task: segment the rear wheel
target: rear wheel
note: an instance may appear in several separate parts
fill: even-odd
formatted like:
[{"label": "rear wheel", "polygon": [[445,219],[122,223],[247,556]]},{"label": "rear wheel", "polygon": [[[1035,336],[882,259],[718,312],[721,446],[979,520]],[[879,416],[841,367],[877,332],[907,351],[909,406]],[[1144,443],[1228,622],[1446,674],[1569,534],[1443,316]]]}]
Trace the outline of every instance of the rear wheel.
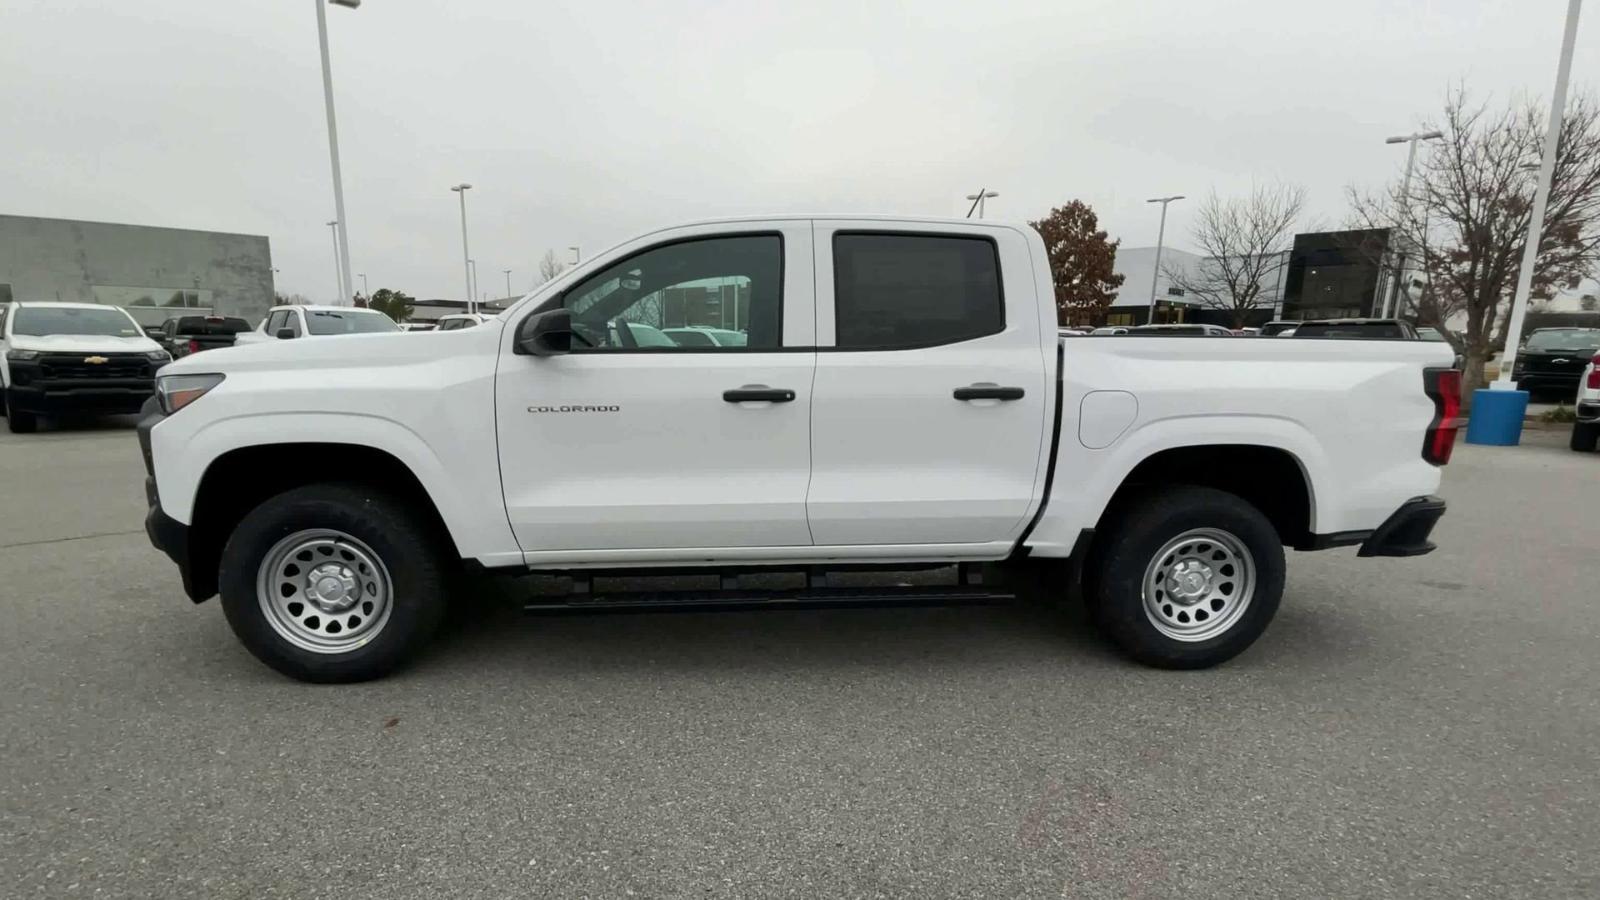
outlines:
[{"label": "rear wheel", "polygon": [[1227,661],[1249,647],[1263,632],[1277,611],[1284,585],[1285,565],[1281,539],[1269,520],[1252,505],[1233,494],[1204,487],[1176,487],[1143,495],[1126,504],[1097,538],[1095,554],[1089,562],[1089,600],[1095,620],[1121,651],[1138,661],[1158,667],[1180,669],[1204,668]]},{"label": "rear wheel", "polygon": [[443,614],[445,577],[433,534],[404,503],[372,490],[355,485],[311,485],[275,496],[247,514],[227,541],[220,559],[219,584],[224,612],[234,632],[254,656],[285,675],[310,682],[356,682],[381,677],[411,658],[435,632]]},{"label": "rear wheel", "polygon": [[1600,442],[1600,422],[1586,423],[1574,423],[1570,441],[1570,448],[1575,451],[1586,452],[1594,452]]},{"label": "rear wheel", "polygon": [[33,413],[13,409],[10,400],[10,390],[5,390],[4,395],[4,410],[9,430],[14,433],[34,433],[37,428],[37,416]]}]

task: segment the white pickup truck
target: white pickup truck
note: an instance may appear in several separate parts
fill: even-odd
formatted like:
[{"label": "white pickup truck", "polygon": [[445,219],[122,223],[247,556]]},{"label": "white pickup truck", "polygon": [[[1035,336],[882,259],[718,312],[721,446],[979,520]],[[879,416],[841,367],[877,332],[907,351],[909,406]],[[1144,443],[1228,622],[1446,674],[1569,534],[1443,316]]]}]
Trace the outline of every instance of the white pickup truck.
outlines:
[{"label": "white pickup truck", "polygon": [[[139,434],[148,471],[149,537],[180,566],[187,595],[198,602],[220,592],[228,622],[251,653],[283,673],[312,682],[377,678],[418,652],[442,618],[450,572],[464,568],[570,574],[573,605],[646,605],[671,599],[596,595],[594,575],[691,572],[721,577],[698,602],[827,603],[980,599],[1006,593],[993,575],[1027,567],[1061,597],[1081,593],[1112,642],[1137,661],[1174,669],[1215,665],[1250,646],[1275,614],[1285,582],[1285,550],[1360,545],[1362,555],[1421,555],[1445,504],[1433,495],[1455,438],[1459,383],[1447,345],[1426,342],[1118,336],[1059,339],[1046,248],[1032,229],[989,221],[785,217],[695,223],[648,233],[592,258],[478,327],[431,336],[355,335],[339,341],[273,342],[180,359],[164,368]],[[845,588],[829,572],[951,567],[954,584],[907,588]],[[653,336],[701,324],[743,332],[743,345],[663,344]],[[795,587],[754,589],[748,573],[798,576]]]}]

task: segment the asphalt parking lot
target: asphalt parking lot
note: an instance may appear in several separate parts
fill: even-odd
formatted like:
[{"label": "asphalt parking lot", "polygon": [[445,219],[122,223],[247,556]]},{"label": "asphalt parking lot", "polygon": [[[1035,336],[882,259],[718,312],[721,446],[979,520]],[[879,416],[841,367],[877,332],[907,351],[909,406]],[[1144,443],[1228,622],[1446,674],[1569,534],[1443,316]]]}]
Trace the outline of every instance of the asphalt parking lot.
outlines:
[{"label": "asphalt parking lot", "polygon": [[491,603],[481,618],[455,626],[420,664],[379,684],[318,688],[290,682],[259,665],[235,642],[214,602],[195,608],[182,596],[175,570],[142,536],[142,473],[132,432],[127,425],[0,437],[0,585],[7,621],[0,631],[1,885],[4,896],[250,897],[1600,897],[1600,615],[1600,458],[1566,452],[1564,432],[1531,432],[1521,449],[1460,447],[1444,482],[1451,509],[1435,535],[1442,549],[1420,560],[1357,560],[1353,550],[1291,555],[1289,589],[1277,622],[1250,652],[1219,670],[1181,674],[1135,668],[1103,649],[1081,618],[1024,607],[527,617]]}]

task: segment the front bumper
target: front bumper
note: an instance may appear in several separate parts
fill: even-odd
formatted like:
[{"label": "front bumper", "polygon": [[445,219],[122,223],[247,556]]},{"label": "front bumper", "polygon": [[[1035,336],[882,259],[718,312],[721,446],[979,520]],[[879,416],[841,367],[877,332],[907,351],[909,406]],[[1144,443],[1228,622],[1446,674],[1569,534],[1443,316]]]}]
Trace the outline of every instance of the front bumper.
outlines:
[{"label": "front bumper", "polygon": [[[47,415],[63,413],[131,413],[139,411],[143,403],[154,394],[154,376],[159,364],[140,355],[83,356],[76,354],[51,353],[29,360],[10,360],[8,398],[12,408],[24,412]],[[91,365],[89,359],[99,360]]]},{"label": "front bumper", "polygon": [[1570,391],[1576,393],[1581,379],[1581,370],[1569,373],[1526,372],[1514,374],[1513,379],[1521,390]]},{"label": "front bumper", "polygon": [[1446,511],[1446,502],[1441,498],[1430,495],[1411,499],[1405,503],[1371,534],[1361,545],[1358,555],[1363,557],[1382,556],[1406,557],[1423,555],[1432,552],[1437,546],[1427,539],[1437,522]]},{"label": "front bumper", "polygon": [[198,604],[216,593],[215,584],[202,584],[195,576],[191,560],[191,528],[169,516],[161,507],[153,466],[153,457],[151,449],[151,431],[164,417],[152,396],[141,409],[144,414],[137,426],[138,443],[147,473],[145,488],[148,510],[145,519],[145,531],[152,545],[162,552],[178,566],[186,595]]},{"label": "front bumper", "polygon": [[13,386],[8,389],[10,407],[19,411],[43,415],[74,413],[124,414],[138,412],[144,402],[154,395],[153,380],[146,380],[141,383],[70,382],[55,381],[25,386]]}]

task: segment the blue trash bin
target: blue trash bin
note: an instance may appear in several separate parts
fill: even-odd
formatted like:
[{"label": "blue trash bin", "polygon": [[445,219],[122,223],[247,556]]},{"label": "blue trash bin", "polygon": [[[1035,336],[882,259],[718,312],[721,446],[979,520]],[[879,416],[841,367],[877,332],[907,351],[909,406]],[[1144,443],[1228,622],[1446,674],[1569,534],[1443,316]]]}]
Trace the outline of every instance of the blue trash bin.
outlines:
[{"label": "blue trash bin", "polygon": [[1503,390],[1479,389],[1473,392],[1473,404],[1465,438],[1467,443],[1485,445],[1512,446],[1518,445],[1529,400],[1529,392],[1518,390]]}]

